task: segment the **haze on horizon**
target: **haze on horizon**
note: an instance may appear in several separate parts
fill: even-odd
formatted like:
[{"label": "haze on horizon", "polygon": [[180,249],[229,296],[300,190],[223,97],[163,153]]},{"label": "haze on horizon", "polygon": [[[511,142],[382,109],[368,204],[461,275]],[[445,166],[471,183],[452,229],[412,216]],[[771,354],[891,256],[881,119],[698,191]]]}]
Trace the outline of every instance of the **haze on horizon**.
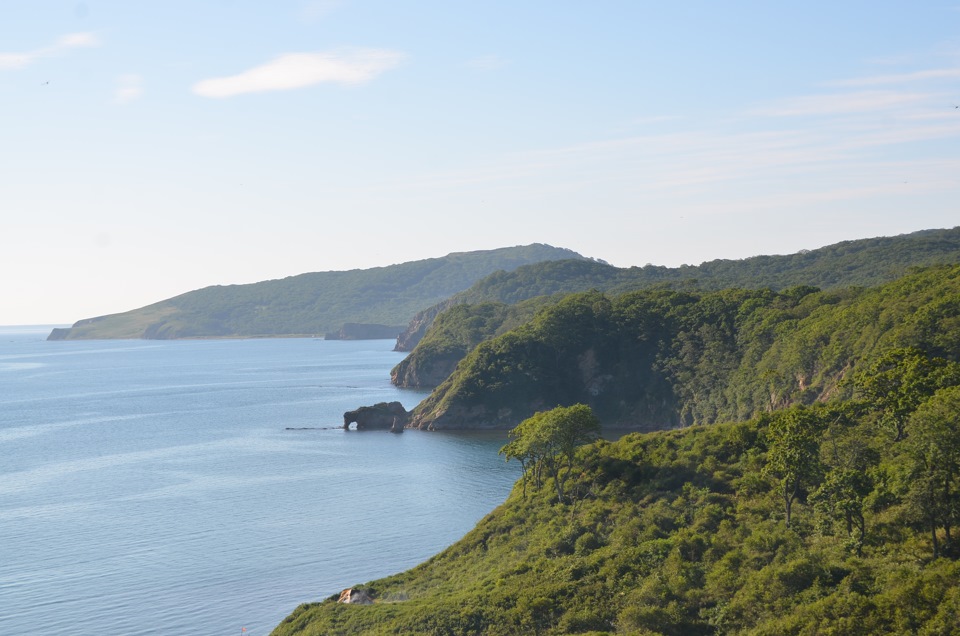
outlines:
[{"label": "haze on horizon", "polygon": [[0,4],[0,98],[6,123],[0,145],[3,227],[0,233],[0,325],[64,323],[138,307],[208,285],[247,283],[310,272],[374,267],[465,251],[541,242],[565,248],[621,266],[698,264],[711,259],[790,253],[835,242],[960,225],[960,1],[808,3],[792,6],[756,1],[735,3],[556,2],[398,3],[381,0],[241,1],[139,3],[89,0]]}]

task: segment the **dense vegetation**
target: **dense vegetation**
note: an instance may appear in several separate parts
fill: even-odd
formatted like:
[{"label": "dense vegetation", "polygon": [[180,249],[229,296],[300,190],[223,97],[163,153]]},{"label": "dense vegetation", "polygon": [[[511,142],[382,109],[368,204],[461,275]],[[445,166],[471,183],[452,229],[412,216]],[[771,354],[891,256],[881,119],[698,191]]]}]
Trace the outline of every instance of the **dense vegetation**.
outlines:
[{"label": "dense vegetation", "polygon": [[[651,265],[621,269],[594,261],[552,261],[521,267],[511,272],[495,272],[439,305],[424,311],[414,322],[413,331],[400,339],[398,350],[411,351],[426,333],[431,320],[443,310],[461,303],[474,304],[493,302],[514,303],[539,296],[549,296],[595,289],[614,294],[666,285],[679,289],[718,290],[733,287],[753,289],[764,288],[779,290],[798,285],[815,286],[824,290],[854,286],[872,286],[895,280],[912,267],[960,262],[960,227],[944,230],[928,230],[899,236],[848,241],[817,249],[784,256],[760,256],[739,260],[714,260],[700,265],[671,268]],[[496,335],[492,330],[486,337]],[[432,364],[424,358],[421,363]]]},{"label": "dense vegetation", "polygon": [[847,241],[816,249],[789,255],[766,255],[737,260],[717,260],[674,268],[651,265],[641,267],[619,268],[592,261],[570,261],[546,262],[518,268],[511,272],[496,272],[480,280],[457,297],[464,302],[498,301],[512,303],[532,297],[597,289],[617,294],[664,284],[693,284],[699,290],[718,290],[728,288],[767,288],[779,290],[798,285],[815,286],[824,289],[855,286],[873,286],[899,278],[914,266],[960,263],[960,227],[942,230],[927,230],[899,236]]},{"label": "dense vegetation", "polygon": [[477,346],[414,412],[414,423],[425,428],[472,427],[510,428],[534,412],[559,405],[589,404],[606,425],[659,429],[685,425],[747,419],[776,409],[852,395],[849,380],[854,372],[896,348],[913,347],[931,357],[956,360],[960,350],[960,266],[942,266],[918,271],[879,287],[821,291],[805,285],[780,291],[731,289],[714,292],[680,291],[662,288],[611,296],[594,291],[570,295],[540,310],[531,321]]},{"label": "dense vegetation", "polygon": [[[743,422],[627,436],[615,442],[600,441],[579,450],[560,499],[552,471],[518,483],[510,497],[456,544],[414,569],[361,586],[376,601],[371,605],[343,605],[331,600],[301,606],[274,631],[275,636],[358,634],[611,634],[678,635],[749,634],[947,634],[960,632],[960,546],[956,535],[960,514],[960,390],[949,363],[933,363],[940,376],[905,415],[904,433],[897,442],[884,422],[887,405],[865,396],[812,407],[795,407]],[[855,385],[868,385],[882,367],[856,375]],[[932,360],[914,350],[907,357]]]},{"label": "dense vegetation", "polygon": [[53,337],[70,339],[85,338],[167,338],[308,335],[338,331],[344,323],[362,323],[392,325],[405,324],[418,311],[465,289],[479,279],[495,271],[509,271],[519,266],[545,260],[583,258],[570,250],[539,244],[525,246],[451,254],[447,256],[370,269],[313,273],[244,285],[216,286],[197,290],[132,311],[79,321],[70,330],[58,330]]},{"label": "dense vegetation", "polygon": [[407,388],[433,388],[449,376],[458,364],[471,350],[484,341],[518,327],[532,319],[537,310],[555,301],[549,297],[542,296],[510,305],[503,303],[481,303],[474,305],[456,305],[438,315],[423,338],[412,352],[391,371],[391,380],[395,385]]},{"label": "dense vegetation", "polygon": [[[659,288],[616,295],[592,291],[569,295],[538,307],[529,321],[477,345],[414,416],[471,418],[515,425],[501,453],[525,469],[509,498],[456,544],[412,570],[359,586],[374,602],[369,605],[337,604],[336,597],[299,607],[274,631],[275,636],[327,634],[639,634],[644,635],[797,634],[960,634],[960,264],[915,270],[893,282],[869,288],[699,291]],[[616,441],[595,441],[597,415],[604,423],[680,426],[675,430],[630,434]],[[507,305],[489,305],[479,314],[494,323],[508,315]],[[474,339],[488,326],[481,320],[459,338]],[[451,335],[468,320],[442,326]]]}]

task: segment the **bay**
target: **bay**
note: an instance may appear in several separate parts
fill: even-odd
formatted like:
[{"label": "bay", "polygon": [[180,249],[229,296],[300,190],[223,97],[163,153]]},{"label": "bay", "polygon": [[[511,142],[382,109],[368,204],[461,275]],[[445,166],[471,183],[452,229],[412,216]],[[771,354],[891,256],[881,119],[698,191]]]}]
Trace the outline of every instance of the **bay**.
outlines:
[{"label": "bay", "polygon": [[156,341],[44,341],[48,329],[0,328],[0,634],[230,634],[265,635],[300,603],[324,599],[343,588],[412,567],[454,542],[506,497],[520,470],[497,455],[504,435],[342,430],[342,412],[362,405],[397,400],[411,409],[425,394],[399,390],[389,384],[389,371],[404,355],[392,351],[393,341],[329,341],[304,339]]}]

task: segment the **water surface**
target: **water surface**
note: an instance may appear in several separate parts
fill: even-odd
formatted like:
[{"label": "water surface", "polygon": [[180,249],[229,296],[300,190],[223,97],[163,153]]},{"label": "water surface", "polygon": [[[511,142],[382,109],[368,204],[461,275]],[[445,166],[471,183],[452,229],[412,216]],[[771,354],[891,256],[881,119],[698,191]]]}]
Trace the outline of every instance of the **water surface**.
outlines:
[{"label": "water surface", "polygon": [[388,341],[328,341],[304,339],[161,341],[44,341],[48,330],[0,329],[0,634],[234,634],[265,635],[300,602],[322,599],[348,586],[409,568],[455,541],[505,498],[520,469],[496,455],[504,437],[488,434],[346,432],[341,429],[343,411],[374,402],[398,400],[412,408],[424,395],[391,387],[388,370],[402,358]]}]

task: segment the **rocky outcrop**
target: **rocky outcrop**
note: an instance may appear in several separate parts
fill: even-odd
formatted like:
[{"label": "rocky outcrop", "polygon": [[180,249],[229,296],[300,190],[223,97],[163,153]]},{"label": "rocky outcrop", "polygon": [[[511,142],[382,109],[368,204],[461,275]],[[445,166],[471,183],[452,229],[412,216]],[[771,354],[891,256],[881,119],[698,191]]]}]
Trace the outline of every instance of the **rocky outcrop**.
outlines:
[{"label": "rocky outcrop", "polygon": [[497,408],[479,404],[468,407],[460,406],[445,407],[431,411],[416,411],[412,413],[408,427],[423,430],[435,431],[446,430],[508,430],[514,427],[521,421],[539,411],[547,408],[541,401],[510,407]]},{"label": "rocky outcrop", "polygon": [[353,588],[349,588],[341,591],[337,603],[354,604],[373,604],[373,598],[367,591]]},{"label": "rocky outcrop", "polygon": [[343,428],[348,430],[351,424],[356,423],[356,430],[390,430],[396,432],[400,431],[408,424],[410,415],[400,402],[394,401],[389,403],[383,402],[370,406],[363,406],[355,410],[345,412],[343,416],[344,420]]},{"label": "rocky outcrop", "polygon": [[391,383],[400,388],[431,389],[437,386],[450,376],[460,361],[467,354],[462,348],[439,355],[424,355],[418,356],[416,352],[410,354],[391,370]]},{"label": "rocky outcrop", "polygon": [[330,332],[324,335],[326,340],[359,340],[390,339],[397,338],[400,333],[404,330],[404,326],[394,326],[378,324],[345,323],[338,332]]},{"label": "rocky outcrop", "polygon": [[454,298],[452,298],[438,304],[418,312],[406,327],[402,329],[397,338],[397,342],[393,351],[402,352],[408,352],[412,351],[424,336],[429,328],[440,313],[457,303]]}]

